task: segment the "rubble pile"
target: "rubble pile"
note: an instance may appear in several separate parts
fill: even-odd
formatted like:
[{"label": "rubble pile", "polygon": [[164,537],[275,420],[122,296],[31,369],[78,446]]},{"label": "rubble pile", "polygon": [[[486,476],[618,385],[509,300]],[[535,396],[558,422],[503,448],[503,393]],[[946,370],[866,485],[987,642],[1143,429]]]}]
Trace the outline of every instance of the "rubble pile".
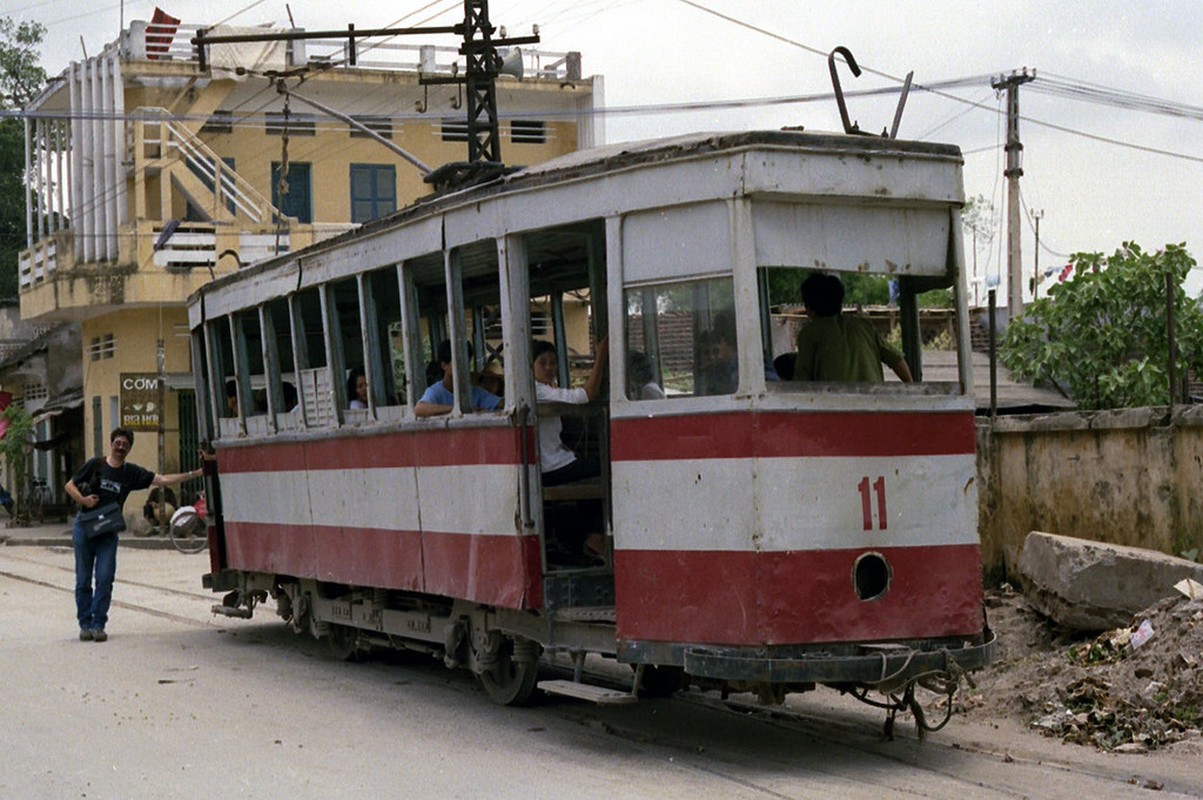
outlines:
[{"label": "rubble pile", "polygon": [[1119,752],[1141,752],[1183,740],[1199,738],[1203,720],[1203,599],[1193,599],[1177,592],[1134,616],[1133,624],[1086,640],[1058,628],[1029,606],[1023,597],[1006,587],[987,596],[991,622],[1001,637],[997,663],[977,676],[978,689],[961,699],[960,710],[970,714],[1014,714],[1043,734]]}]

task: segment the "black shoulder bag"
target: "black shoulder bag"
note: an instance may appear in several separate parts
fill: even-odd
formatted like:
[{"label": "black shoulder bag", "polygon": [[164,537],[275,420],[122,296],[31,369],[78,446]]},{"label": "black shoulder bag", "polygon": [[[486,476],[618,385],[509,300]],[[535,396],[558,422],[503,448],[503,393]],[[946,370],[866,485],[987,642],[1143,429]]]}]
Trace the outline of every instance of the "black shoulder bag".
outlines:
[{"label": "black shoulder bag", "polygon": [[[88,539],[103,535],[122,531],[126,528],[124,516],[121,506],[116,502],[108,502],[80,512],[79,521]],[[92,484],[96,483],[101,467],[99,461],[94,467],[90,478],[87,494],[98,493],[98,486],[93,489]]]}]

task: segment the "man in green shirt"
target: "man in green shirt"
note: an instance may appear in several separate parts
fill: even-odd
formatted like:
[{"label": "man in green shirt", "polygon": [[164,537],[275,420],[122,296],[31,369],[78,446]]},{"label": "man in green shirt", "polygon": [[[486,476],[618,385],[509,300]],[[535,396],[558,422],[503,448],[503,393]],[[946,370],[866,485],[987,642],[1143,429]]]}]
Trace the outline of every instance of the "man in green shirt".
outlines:
[{"label": "man in green shirt", "polygon": [[874,326],[862,318],[842,314],[844,286],[836,275],[814,273],[803,282],[801,289],[803,302],[810,320],[800,331],[797,338],[797,355],[794,380],[840,382],[884,382],[883,363],[890,367],[903,382],[912,382],[912,375],[902,353],[887,343]]}]

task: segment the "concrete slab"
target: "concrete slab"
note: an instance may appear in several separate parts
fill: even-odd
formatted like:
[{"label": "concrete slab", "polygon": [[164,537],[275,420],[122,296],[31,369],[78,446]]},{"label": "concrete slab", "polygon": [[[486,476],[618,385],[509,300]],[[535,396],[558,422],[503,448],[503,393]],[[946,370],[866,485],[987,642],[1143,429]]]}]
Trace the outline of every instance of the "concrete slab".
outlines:
[{"label": "concrete slab", "polygon": [[1096,632],[1132,625],[1136,613],[1175,593],[1174,584],[1186,577],[1203,581],[1203,565],[1156,551],[1109,544],[1033,531],[1026,538],[1019,564],[1019,571],[1025,582],[1025,595],[1033,606],[1062,626],[1074,630]]}]

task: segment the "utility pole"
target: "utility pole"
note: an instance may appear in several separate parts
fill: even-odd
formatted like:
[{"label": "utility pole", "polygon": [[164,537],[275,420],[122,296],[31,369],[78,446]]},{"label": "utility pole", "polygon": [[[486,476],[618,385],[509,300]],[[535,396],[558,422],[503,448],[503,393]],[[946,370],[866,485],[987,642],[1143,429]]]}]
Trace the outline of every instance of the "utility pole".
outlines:
[{"label": "utility pole", "polygon": [[1006,90],[1007,94],[1007,166],[1004,174],[1008,181],[1008,241],[1007,252],[1008,274],[1008,315],[1011,320],[1018,318],[1022,312],[1022,275],[1019,180],[1023,173],[1022,164],[1022,145],[1019,138],[1019,116],[1018,89],[1020,85],[1035,80],[1035,70],[1029,73],[1026,67],[1020,72],[1014,72],[1010,75],[992,80],[991,85],[997,91]]},{"label": "utility pole", "polygon": [[1039,231],[1040,225],[1040,221],[1044,215],[1043,210],[1037,210],[1032,213],[1035,225],[1034,275],[1033,284],[1033,302],[1038,298],[1038,288],[1041,277],[1039,267],[1040,233]]}]

